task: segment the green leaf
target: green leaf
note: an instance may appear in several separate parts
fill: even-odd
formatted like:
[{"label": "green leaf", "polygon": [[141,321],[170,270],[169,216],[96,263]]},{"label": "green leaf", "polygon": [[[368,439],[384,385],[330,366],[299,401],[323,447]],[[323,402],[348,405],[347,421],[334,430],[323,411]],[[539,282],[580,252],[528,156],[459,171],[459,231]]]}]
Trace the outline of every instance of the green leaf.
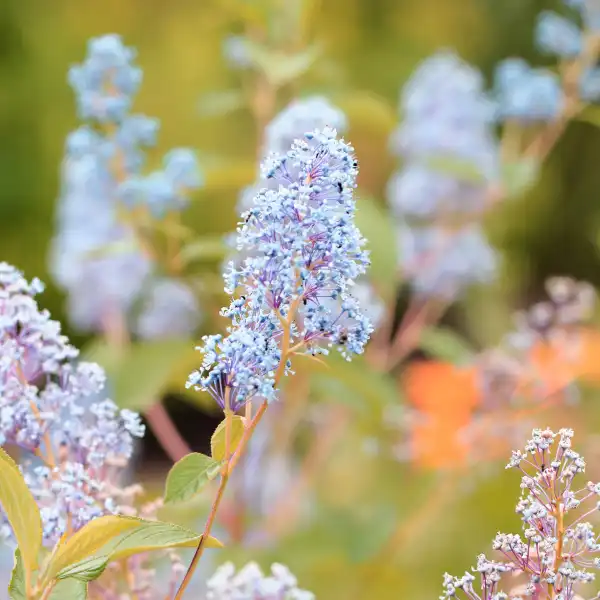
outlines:
[{"label": "green leaf", "polygon": [[420,342],[420,348],[435,358],[451,362],[455,364],[465,364],[470,362],[473,358],[475,354],[475,350],[459,335],[451,329],[442,327],[425,327],[421,333]]},{"label": "green leaf", "polygon": [[580,112],[574,117],[577,120],[591,124],[597,127],[600,127],[600,107],[596,106],[590,105]]},{"label": "green leaf", "polygon": [[359,198],[357,204],[356,223],[363,236],[368,240],[367,248],[371,256],[371,266],[368,272],[368,276],[376,285],[377,289],[381,289],[385,296],[392,295],[397,286],[398,280],[397,240],[392,218],[384,208],[380,207],[373,198]]},{"label": "green leaf", "polygon": [[87,582],[75,579],[66,579],[56,583],[49,596],[48,600],[86,600],[87,596]]},{"label": "green leaf", "polygon": [[38,567],[38,556],[42,543],[42,526],[38,505],[26,484],[18,467],[9,455],[0,446],[0,503],[13,531],[21,556],[26,577],[30,577],[32,572]]},{"label": "green leaf", "polygon": [[502,179],[505,192],[509,196],[515,196],[524,192],[535,184],[539,176],[539,163],[534,159],[521,158],[518,162],[502,164]]},{"label": "green leaf", "polygon": [[435,171],[455,177],[467,182],[478,183],[485,183],[485,178],[474,162],[446,156],[430,157],[426,162],[429,167]]},{"label": "green leaf", "polygon": [[306,73],[315,63],[321,53],[319,48],[314,45],[301,52],[293,54],[287,54],[276,50],[272,50],[262,45],[246,40],[246,45],[250,59],[255,66],[264,73],[269,82],[275,86],[281,86],[297,79]]},{"label": "green leaf", "polygon": [[221,464],[210,457],[199,453],[190,453],[175,464],[169,472],[167,477],[164,498],[165,503],[176,502],[183,502],[192,498],[199,493],[208,482],[216,477],[219,471]]},{"label": "green leaf", "polygon": [[376,407],[382,408],[398,400],[398,387],[389,375],[374,370],[363,357],[355,357],[350,363],[337,353],[333,353],[325,359],[328,369],[318,368],[313,375],[314,388],[317,393],[337,402],[348,403],[364,414],[368,414]]},{"label": "green leaf", "polygon": [[199,112],[202,117],[221,117],[229,114],[244,107],[247,102],[241,90],[234,89],[228,90],[208,92],[202,95],[198,103]]},{"label": "green leaf", "polygon": [[[64,568],[57,574],[57,578],[73,576],[72,573],[85,573],[94,569],[100,570],[102,566],[114,561],[125,559],[136,554],[171,548],[193,548],[198,546],[202,535],[174,524],[155,521],[146,521],[139,519],[135,519],[137,526],[114,537],[98,548],[94,554]],[[217,539],[211,536],[205,544],[207,548],[219,548],[223,546]]]},{"label": "green leaf", "polygon": [[27,600],[26,593],[26,575],[20,551],[17,547],[14,557],[14,565],[8,590],[10,600]]},{"label": "green leaf", "polygon": [[138,411],[143,411],[155,403],[171,384],[172,376],[181,362],[191,355],[196,353],[193,342],[187,339],[172,339],[156,341],[135,343],[123,352],[119,352],[104,342],[98,342],[84,354],[103,366],[112,385],[112,398],[120,408],[127,408]]},{"label": "green leaf", "polygon": [[[226,430],[226,418],[217,427],[211,438],[211,454],[213,459],[218,462],[225,460]],[[244,420],[241,416],[234,415],[232,419],[230,437],[230,454],[233,454],[243,435],[244,431]]]},{"label": "green leaf", "polygon": [[107,566],[109,561],[109,556],[104,555],[100,556],[93,556],[63,569],[57,574],[56,579],[61,580],[71,578],[86,582],[92,581],[98,578],[103,573]]},{"label": "green leaf", "polygon": [[93,556],[105,545],[122,534],[140,526],[140,520],[135,518],[112,515],[97,518],[89,522],[81,529],[59,546],[58,550],[53,555],[44,575],[44,582],[54,579],[63,569],[80,562]]},{"label": "green leaf", "polygon": [[182,248],[180,256],[183,264],[187,265],[195,261],[208,261],[221,260],[225,257],[228,250],[226,245],[222,236],[205,236],[187,244]]}]

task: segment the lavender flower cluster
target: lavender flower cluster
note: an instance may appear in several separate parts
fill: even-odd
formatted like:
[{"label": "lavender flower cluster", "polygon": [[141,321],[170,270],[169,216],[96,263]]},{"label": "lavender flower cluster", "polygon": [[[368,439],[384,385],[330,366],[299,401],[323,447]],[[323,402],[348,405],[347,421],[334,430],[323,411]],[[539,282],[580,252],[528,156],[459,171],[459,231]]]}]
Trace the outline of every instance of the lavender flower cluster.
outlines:
[{"label": "lavender flower cluster", "polygon": [[[97,364],[75,362],[78,352],[61,333],[59,324],[51,319],[47,311],[39,310],[35,297],[44,288],[38,279],[28,283],[19,271],[5,263],[0,263],[0,443],[18,446],[25,452],[24,473],[26,481],[40,506],[45,544],[52,547],[66,530],[75,531],[97,516],[119,511],[119,504],[131,496],[131,490],[119,488],[119,476],[132,453],[134,439],[144,435],[144,428],[137,414],[127,409],[119,410],[113,402],[100,396],[105,382],[104,372]],[[3,525],[3,534],[11,530]]]},{"label": "lavender flower cluster", "polygon": [[[327,127],[305,135],[305,139],[296,141],[284,156],[273,155],[263,162],[263,175],[280,183],[276,189],[263,188],[255,197],[253,207],[241,216],[245,219],[238,228],[237,249],[245,256],[239,268],[232,262],[225,276],[226,292],[233,297],[230,306],[222,310],[222,314],[232,320],[227,336],[207,336],[201,349],[204,355],[202,368],[190,376],[187,385],[209,391],[223,408],[228,394],[231,410],[237,410],[256,395],[270,401],[276,397],[276,373],[280,368],[289,374],[291,366],[290,358],[295,353],[327,353],[329,347],[336,345],[346,358],[362,352],[372,330],[371,324],[350,292],[355,279],[364,273],[369,262],[364,240],[354,223],[355,201],[353,196],[358,166],[351,146],[338,138],[335,129]],[[336,307],[333,311],[322,300],[336,300]]]},{"label": "lavender flower cluster", "polygon": [[[79,116],[86,123],[68,136],[62,170],[62,185],[58,213],[58,230],[51,253],[51,273],[68,295],[68,312],[73,325],[82,330],[104,331],[109,320],[129,315],[141,293],[150,292],[138,320],[132,327],[142,336],[156,337],[158,328],[161,335],[187,333],[195,325],[198,310],[192,292],[182,283],[176,280],[165,282],[155,279],[156,263],[140,233],[139,221],[147,229],[147,219],[161,220],[169,213],[181,211],[186,205],[189,191],[202,186],[202,179],[194,153],[187,149],[175,149],[165,155],[162,168],[145,175],[143,171],[146,149],[155,143],[158,121],[129,111],[142,80],[142,72],[134,63],[135,51],[124,46],[118,35],[106,35],[89,41],[88,55],[84,62],[71,68],[68,79],[76,95]],[[174,333],[165,315],[165,304],[172,311],[191,316]]]},{"label": "lavender flower cluster", "polygon": [[[591,523],[585,520],[598,511],[600,491],[600,484],[589,482],[583,486],[574,482],[577,476],[584,473],[586,464],[582,456],[572,449],[573,430],[563,429],[556,433],[548,429],[535,429],[523,452],[514,450],[507,468],[517,468],[523,475],[521,485],[522,495],[515,508],[523,522],[523,535],[498,533],[492,547],[504,558],[502,562],[493,561],[480,554],[473,572],[479,576],[480,585],[476,585],[474,575],[468,571],[463,577],[453,577],[447,574],[444,578],[444,593],[439,599],[466,597],[471,600],[517,600],[528,597],[540,599],[573,600],[579,597],[582,585],[593,581],[594,575],[589,569],[600,569],[600,543]],[[502,582],[511,587],[508,592],[501,591]]]},{"label": "lavender flower cluster", "polygon": [[315,596],[311,593],[297,588],[297,580],[286,566],[276,563],[271,566],[271,576],[265,576],[258,565],[251,561],[236,573],[234,565],[230,563],[226,563],[217,569],[215,573],[208,582],[207,600],[314,600]]},{"label": "lavender flower cluster", "polygon": [[477,221],[489,203],[490,190],[498,183],[500,173],[499,150],[493,129],[495,116],[494,104],[484,91],[482,75],[451,52],[441,52],[423,62],[403,88],[400,105],[403,121],[392,137],[392,150],[403,159],[403,166],[392,178],[388,187],[388,200],[397,219],[401,267],[417,294],[452,299],[471,283],[488,283],[494,276],[497,266],[497,259]]}]

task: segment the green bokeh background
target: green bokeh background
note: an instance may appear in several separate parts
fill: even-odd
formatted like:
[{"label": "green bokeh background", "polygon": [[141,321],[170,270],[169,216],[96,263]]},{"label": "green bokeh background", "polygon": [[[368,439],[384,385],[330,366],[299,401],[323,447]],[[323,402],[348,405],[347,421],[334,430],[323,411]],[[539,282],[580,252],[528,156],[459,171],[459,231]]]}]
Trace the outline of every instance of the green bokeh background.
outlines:
[{"label": "green bokeh background", "polygon": [[[207,187],[196,194],[185,219],[201,234],[225,234],[236,224],[235,205],[240,188],[254,180],[257,137],[250,112],[245,108],[222,116],[208,116],[199,110],[203,95],[239,87],[240,75],[228,67],[221,54],[222,39],[242,26],[230,2],[218,0],[25,0],[0,0],[0,258],[49,283],[42,303],[58,319],[65,322],[64,301],[47,274],[47,250],[52,234],[64,138],[76,125],[73,96],[65,80],[69,65],[82,59],[88,37],[114,32],[137,49],[145,80],[134,109],[162,120],[158,146],[149,161],[158,161],[163,151],[175,146],[191,146],[198,151],[207,175]],[[259,554],[260,561],[277,560],[289,564],[304,586],[317,592],[321,600],[437,598],[444,570],[460,572],[471,566],[497,530],[519,528],[511,509],[518,492],[517,476],[495,468],[453,474],[455,488],[439,505],[429,503],[446,489],[438,474],[420,474],[406,466],[363,456],[351,439],[341,443],[318,482],[324,506],[312,526],[291,536],[276,549]],[[322,0],[310,29],[324,56],[298,85],[303,94],[321,92],[347,111],[351,127],[347,136],[355,145],[361,165],[361,193],[383,201],[384,186],[395,165],[387,151],[387,139],[396,122],[398,90],[419,60],[441,47],[451,47],[483,70],[488,80],[495,63],[506,56],[521,55],[541,65],[546,61],[533,48],[532,29],[536,14],[542,9],[560,7],[560,2],[536,0]],[[488,219],[488,232],[505,259],[498,285],[474,292],[447,317],[450,323],[478,345],[493,344],[507,327],[509,313],[539,297],[546,276],[565,273],[600,285],[597,238],[600,227],[599,130],[590,124],[572,123],[545,165],[540,182],[523,197],[511,199]],[[398,519],[409,521],[421,506],[427,518],[416,522],[417,532],[396,557],[373,558]],[[585,418],[592,433],[599,413],[592,393],[564,419],[577,423]],[[208,435],[199,420],[197,446],[205,445]],[[252,557],[251,552],[232,550],[232,556]],[[87,340],[66,329],[80,345]]]}]

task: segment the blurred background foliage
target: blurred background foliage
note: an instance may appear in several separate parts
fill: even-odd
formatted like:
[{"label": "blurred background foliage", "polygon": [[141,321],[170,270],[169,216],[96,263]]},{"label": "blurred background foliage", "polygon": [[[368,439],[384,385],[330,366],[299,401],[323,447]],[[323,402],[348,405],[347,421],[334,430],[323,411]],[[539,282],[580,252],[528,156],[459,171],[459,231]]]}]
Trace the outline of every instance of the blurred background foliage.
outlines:
[{"label": "blurred background foliage", "polygon": [[[114,32],[122,35],[126,44],[137,48],[145,80],[134,109],[162,120],[158,146],[150,158],[157,161],[166,147],[187,146],[197,149],[208,183],[195,196],[184,217],[195,230],[206,236],[227,234],[236,224],[235,206],[240,189],[255,180],[257,131],[248,107],[225,111],[227,101],[236,108],[241,74],[229,68],[222,54],[223,38],[242,29],[238,5],[257,3],[231,0],[105,0],[101,3],[78,0],[4,0],[0,1],[0,258],[49,283],[41,304],[65,323],[64,300],[47,274],[47,249],[52,235],[64,138],[76,125],[73,95],[66,82],[67,67],[83,58],[89,37]],[[512,508],[518,492],[517,477],[495,463],[470,471],[424,472],[409,464],[364,452],[361,439],[381,433],[379,416],[386,403],[400,403],[400,392],[377,374],[366,385],[357,374],[362,365],[349,368],[340,378],[347,383],[336,389],[328,379],[311,379],[314,399],[337,397],[353,407],[352,421],[335,440],[314,482],[319,509],[306,527],[287,534],[274,549],[233,547],[218,556],[286,562],[305,588],[328,600],[409,598],[417,600],[438,597],[443,571],[460,572],[471,566],[477,553],[486,550],[496,530],[519,528]],[[489,76],[497,60],[516,54],[543,65],[533,46],[532,29],[535,17],[543,8],[560,8],[560,1],[540,0],[316,0],[309,29],[323,53],[314,68],[281,95],[280,108],[296,94],[323,93],[347,113],[351,127],[346,137],[355,145],[361,166],[360,196],[373,199],[385,215],[384,189],[395,163],[388,152],[388,136],[397,123],[398,90],[419,61],[441,47],[452,47]],[[540,182],[524,196],[506,202],[490,216],[486,227],[504,259],[499,285],[474,291],[443,320],[479,347],[494,344],[508,327],[510,313],[540,298],[544,279],[562,273],[600,285],[598,247],[600,170],[595,166],[600,149],[600,132],[593,124],[573,122],[545,164]],[[542,422],[578,427],[590,465],[600,449],[594,436],[600,413],[594,391],[587,392],[580,406],[544,414]],[[201,412],[175,399],[168,405],[192,448],[205,450],[217,419],[206,402]],[[151,442],[144,455],[142,478],[166,466],[166,458]],[[220,327],[216,307],[207,307],[202,333]],[[220,287],[218,259],[201,264]],[[90,341],[67,329],[67,333],[81,346]],[[376,224],[371,226],[373,238],[386,239]],[[198,361],[189,365],[181,365],[181,381]],[[280,35],[294,36],[282,23]],[[376,260],[385,262],[385,246]]]}]

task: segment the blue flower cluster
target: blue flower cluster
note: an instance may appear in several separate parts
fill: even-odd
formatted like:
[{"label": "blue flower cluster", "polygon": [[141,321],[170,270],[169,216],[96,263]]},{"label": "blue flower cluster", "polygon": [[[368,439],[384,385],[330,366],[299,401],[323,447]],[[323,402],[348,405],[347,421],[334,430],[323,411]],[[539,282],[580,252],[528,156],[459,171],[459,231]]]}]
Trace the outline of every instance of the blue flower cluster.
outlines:
[{"label": "blue flower cluster", "polygon": [[79,353],[60,332],[60,325],[51,319],[47,311],[39,309],[34,296],[44,288],[38,280],[28,283],[19,271],[5,263],[0,263],[0,444],[15,444],[25,451],[26,480],[40,506],[44,527],[44,540],[51,547],[64,532],[69,518],[72,529],[76,530],[96,516],[116,510],[120,493],[116,478],[131,456],[134,438],[143,436],[144,428],[138,415],[128,410],[119,410],[113,402],[100,396],[106,380],[102,369],[96,364],[73,361]]},{"label": "blue flower cluster", "polygon": [[[596,102],[600,97],[600,69],[596,67],[594,58],[589,56],[590,47],[584,31],[573,21],[552,11],[542,11],[538,17],[535,30],[535,39],[537,46],[542,53],[552,56],[568,64],[581,63],[577,70],[577,80],[563,83],[556,73],[547,69],[536,69],[529,66],[523,59],[509,58],[498,65],[495,77],[495,86],[499,104],[499,114],[501,118],[526,123],[551,121],[558,118],[564,111],[568,94],[586,102]],[[600,4],[595,0],[567,0],[567,4],[571,5],[579,11],[586,31],[597,32],[600,28]],[[575,90],[565,89],[574,85]]]},{"label": "blue flower cluster", "polygon": [[403,158],[403,167],[391,178],[388,188],[388,200],[397,219],[401,266],[404,274],[418,294],[452,299],[471,283],[488,281],[495,275],[497,259],[477,221],[488,204],[489,190],[498,183],[500,169],[498,144],[493,131],[495,112],[494,104],[484,93],[482,75],[450,52],[441,52],[424,61],[417,69],[402,91],[400,108],[404,118],[391,140],[393,151]]},{"label": "blue flower cluster", "polygon": [[57,282],[67,293],[70,318],[74,326],[84,330],[102,330],[111,315],[129,313],[141,291],[144,283],[154,270],[153,260],[142,243],[135,222],[140,215],[156,219],[163,218],[168,212],[181,210],[186,204],[189,191],[203,185],[194,152],[186,149],[176,149],[166,154],[162,168],[148,174],[142,173],[146,148],[154,144],[158,127],[158,120],[130,113],[133,99],[141,83],[142,71],[134,65],[135,51],[124,46],[118,35],[107,35],[90,40],[86,61],[71,68],[68,80],[75,92],[79,116],[86,123],[68,136],[62,170],[62,187],[58,212],[58,230],[51,253],[51,271]]},{"label": "blue flower cluster", "polygon": [[[326,127],[332,127],[342,134],[346,131],[348,126],[345,114],[322,96],[311,96],[306,98],[294,100],[271,121],[265,129],[262,150],[263,161],[270,153],[285,154],[296,139],[301,138],[305,133]],[[278,185],[276,180],[262,180],[259,172],[255,183],[245,188],[240,195],[237,208],[240,213],[250,209],[257,193],[264,187],[273,187]]]},{"label": "blue flower cluster", "polygon": [[[355,200],[353,195],[358,169],[352,146],[338,139],[335,129],[327,127],[305,135],[304,139],[295,141],[286,155],[271,155],[263,164],[263,174],[269,180],[274,179],[279,185],[275,189],[264,188],[255,197],[253,207],[242,215],[243,220],[238,227],[237,248],[245,258],[239,267],[232,262],[225,276],[226,290],[233,298],[229,307],[223,309],[222,314],[232,320],[227,336],[208,336],[204,339],[202,368],[190,376],[187,385],[209,391],[222,407],[228,394],[231,409],[236,410],[257,395],[271,402],[276,396],[276,371],[283,369],[289,374],[291,356],[296,353],[328,353],[328,347],[337,346],[345,357],[362,352],[372,330],[372,325],[350,292],[354,281],[365,272],[369,263],[368,254],[363,248],[366,242],[354,224]],[[331,298],[338,300],[334,312],[322,300]]]}]

